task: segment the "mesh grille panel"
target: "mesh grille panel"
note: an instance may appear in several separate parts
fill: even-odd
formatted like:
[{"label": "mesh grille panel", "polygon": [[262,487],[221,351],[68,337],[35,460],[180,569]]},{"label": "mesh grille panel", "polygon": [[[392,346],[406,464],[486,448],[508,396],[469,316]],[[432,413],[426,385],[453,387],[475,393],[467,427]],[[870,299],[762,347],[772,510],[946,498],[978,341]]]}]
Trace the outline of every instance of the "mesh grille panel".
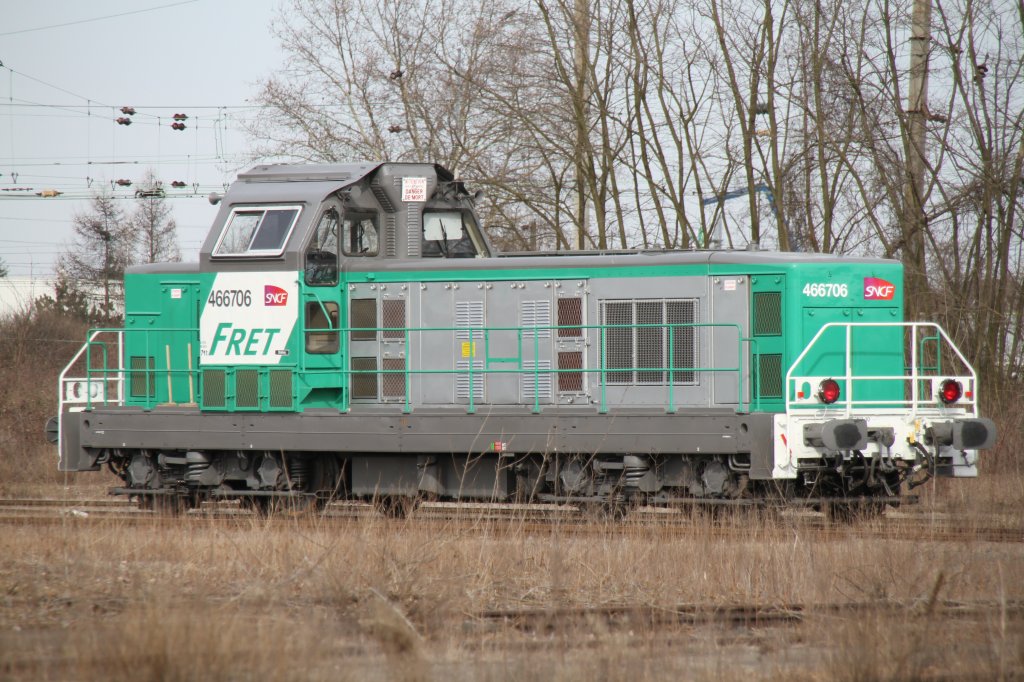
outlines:
[{"label": "mesh grille panel", "polygon": [[146,372],[145,370],[155,370],[155,361],[153,357],[141,356],[132,356],[130,359],[131,379],[130,384],[130,393],[132,397],[155,397],[156,388],[155,383],[156,376],[152,371]]},{"label": "mesh grille panel", "polygon": [[757,395],[762,398],[783,398],[782,354],[760,354],[758,358],[759,378],[760,382],[757,388]]},{"label": "mesh grille panel", "polygon": [[386,358],[382,360],[382,369],[386,371],[381,376],[381,394],[383,398],[405,398],[406,378],[404,371],[406,368],[406,363],[404,358]]},{"label": "mesh grille panel", "polygon": [[404,329],[406,326],[406,309],[405,300],[401,299],[384,299],[381,304],[382,310],[381,314],[382,320],[381,326],[385,328],[394,328],[398,330],[384,331],[382,333],[384,339],[404,339],[405,335]]},{"label": "mesh grille panel", "polygon": [[[633,368],[633,341],[634,337],[633,328],[612,328],[605,330],[605,357],[607,369]],[[633,325],[633,302],[607,302],[603,307],[603,316],[602,325]],[[607,372],[606,381],[613,384],[633,383],[633,371]]]},{"label": "mesh grille panel", "polygon": [[239,408],[255,408],[259,407],[259,371],[254,369],[244,369],[235,371],[235,405]]},{"label": "mesh grille panel", "polygon": [[560,298],[558,301],[558,337],[565,338],[581,337],[584,331],[577,326],[583,324],[582,298]]},{"label": "mesh grille panel", "polygon": [[522,301],[521,312],[521,327],[523,327],[523,336],[530,339],[537,338],[551,338],[551,306],[550,301],[536,300],[534,301]]},{"label": "mesh grille panel", "polygon": [[580,351],[558,352],[558,367],[560,371],[558,375],[558,389],[560,393],[581,393],[583,390],[583,372],[566,372],[567,369],[582,369],[583,365],[583,353]]},{"label": "mesh grille panel", "polygon": [[272,408],[289,408],[293,406],[292,385],[292,369],[280,369],[278,370],[270,370],[269,375],[269,406]]},{"label": "mesh grille panel", "polygon": [[[352,387],[352,399],[377,399],[377,375],[374,373],[354,373],[351,375]],[[355,357],[351,360],[353,372],[360,371],[376,372],[377,366],[377,361],[376,357]]]},{"label": "mesh grille panel", "polygon": [[[691,326],[671,327],[667,325],[691,325],[697,323],[697,301],[689,299],[670,300],[644,300],[604,302],[601,307],[602,324],[611,327],[605,330],[605,357],[607,370],[625,370],[607,372],[606,381],[611,384],[665,384],[668,380],[668,363],[671,358],[673,384],[694,383],[697,378],[696,369],[699,352],[696,329]],[[634,325],[635,318],[635,325],[616,328],[613,325]]]},{"label": "mesh grille panel", "polygon": [[[691,369],[696,366],[698,355],[696,329],[692,327],[672,327],[670,332],[671,336],[671,348],[673,376],[673,383],[693,383],[696,379],[696,373]],[[689,300],[685,301],[666,301],[666,322],[673,325],[692,324],[696,322],[696,301]]]},{"label": "mesh grille panel", "polygon": [[756,292],[753,296],[754,318],[754,336],[779,336],[782,332],[781,292]]},{"label": "mesh grille panel", "polygon": [[[648,383],[658,384],[664,382],[664,372],[660,369],[665,367],[664,346],[663,346],[665,331],[663,327],[641,327],[636,328],[637,346],[637,366],[641,368],[657,368],[657,371],[638,371],[636,375],[636,381],[641,384]],[[637,301],[636,308],[638,325],[663,325],[663,305],[661,301]]]},{"label": "mesh grille panel", "polygon": [[225,370],[204,370],[202,374],[202,398],[204,407],[226,407],[225,390]]},{"label": "mesh grille panel", "polygon": [[[551,398],[552,381],[550,372],[552,363],[548,360],[543,360],[538,363],[525,360],[522,364],[524,370],[521,375],[521,393],[524,399],[545,398]],[[536,366],[537,374],[532,373]]]},{"label": "mesh grille panel", "polygon": [[[352,299],[351,304],[351,326],[354,330],[350,333],[352,341],[365,340],[376,340],[377,336],[375,329],[377,325],[377,299]],[[358,331],[361,327],[369,330]]]}]

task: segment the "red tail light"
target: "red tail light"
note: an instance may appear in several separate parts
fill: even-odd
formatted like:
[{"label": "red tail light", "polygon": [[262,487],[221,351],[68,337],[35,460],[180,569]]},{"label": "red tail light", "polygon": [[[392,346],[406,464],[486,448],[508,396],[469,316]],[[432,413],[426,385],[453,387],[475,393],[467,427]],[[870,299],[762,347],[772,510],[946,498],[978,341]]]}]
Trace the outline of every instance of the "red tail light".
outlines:
[{"label": "red tail light", "polygon": [[946,379],[940,384],[939,397],[943,404],[948,405],[955,403],[963,396],[963,390],[962,385],[958,381],[951,379]]},{"label": "red tail light", "polygon": [[839,398],[841,393],[839,384],[832,378],[821,381],[818,387],[817,395],[820,401],[826,404],[831,404],[836,402]]}]

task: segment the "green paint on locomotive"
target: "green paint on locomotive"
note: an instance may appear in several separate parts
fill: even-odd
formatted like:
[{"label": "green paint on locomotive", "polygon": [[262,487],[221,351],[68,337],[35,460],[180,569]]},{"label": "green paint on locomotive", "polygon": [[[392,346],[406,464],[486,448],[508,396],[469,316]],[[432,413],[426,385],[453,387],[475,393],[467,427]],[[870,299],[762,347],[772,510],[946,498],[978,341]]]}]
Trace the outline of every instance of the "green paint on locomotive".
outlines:
[{"label": "green paint on locomotive", "polygon": [[[749,279],[748,361],[751,402],[757,410],[773,412],[784,410],[784,374],[803,348],[826,322],[902,322],[902,266],[892,261],[830,261],[788,262],[778,259],[766,263],[678,264],[608,267],[551,267],[514,269],[342,272],[338,286],[311,287],[302,282],[300,273],[133,273],[126,276],[125,366],[128,370],[125,403],[149,409],[161,404],[196,405],[208,411],[293,411],[319,408],[348,409],[352,377],[348,364],[349,284],[431,282],[637,278],[675,276]],[[902,375],[904,364],[902,331],[895,329],[874,330],[871,348],[861,345],[867,330],[853,329],[852,375]],[[847,375],[844,330],[832,329],[801,366],[801,374],[826,377]],[[901,381],[851,384],[858,400],[902,400]],[[315,329],[306,329],[306,320],[320,318]],[[315,346],[332,352],[307,352]]]}]

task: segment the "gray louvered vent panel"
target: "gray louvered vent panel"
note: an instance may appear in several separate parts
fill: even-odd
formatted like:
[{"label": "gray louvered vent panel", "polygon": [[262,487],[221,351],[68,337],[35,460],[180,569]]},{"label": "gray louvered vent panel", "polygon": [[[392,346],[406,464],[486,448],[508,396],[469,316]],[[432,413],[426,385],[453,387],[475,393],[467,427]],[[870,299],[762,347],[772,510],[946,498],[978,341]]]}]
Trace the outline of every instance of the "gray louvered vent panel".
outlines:
[{"label": "gray louvered vent panel", "polygon": [[[470,383],[471,379],[469,373],[470,364],[468,360],[461,360],[456,362],[456,398],[468,399],[470,392]],[[482,400],[484,395],[484,384],[485,376],[482,372],[484,365],[483,361],[478,360],[473,362],[474,373],[472,377],[473,392],[475,400]]]},{"label": "gray louvered vent panel", "polygon": [[[524,399],[531,400],[535,398],[535,387],[536,389],[536,397],[543,398],[551,398],[552,394],[551,361],[543,360],[538,363],[525,360],[522,364],[524,372],[520,374],[521,380],[521,394]],[[534,374],[535,367],[540,371]]]},{"label": "gray louvered vent panel", "polygon": [[379,176],[372,182],[371,187],[372,191],[375,197],[385,212],[394,213],[396,209],[392,203],[387,193],[380,184]]},{"label": "gray louvered vent panel", "polygon": [[[470,336],[469,328],[476,330],[482,330],[484,323],[484,301],[460,301],[455,303],[455,314],[456,338],[462,340],[469,340]],[[483,335],[482,331],[473,331],[473,341],[482,340]]]},{"label": "gray louvered vent panel", "polygon": [[[420,213],[419,204],[410,203],[406,207],[407,253],[408,257],[419,257],[421,253],[422,237],[422,231],[420,225]],[[396,178],[396,182],[400,180],[400,178]]]},{"label": "gray louvered vent panel", "polygon": [[552,313],[550,301],[543,300],[521,301],[521,323],[524,338],[546,338],[551,338]]},{"label": "gray louvered vent panel", "polygon": [[397,254],[397,245],[396,222],[395,217],[393,213],[389,213],[385,215],[384,224],[384,233],[385,255],[389,257],[395,257]]}]

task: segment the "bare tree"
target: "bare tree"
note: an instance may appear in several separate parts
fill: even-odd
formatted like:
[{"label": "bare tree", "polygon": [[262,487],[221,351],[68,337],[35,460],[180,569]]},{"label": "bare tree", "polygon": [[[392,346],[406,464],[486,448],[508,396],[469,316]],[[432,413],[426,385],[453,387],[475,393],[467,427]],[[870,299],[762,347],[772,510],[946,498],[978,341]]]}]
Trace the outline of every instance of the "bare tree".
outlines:
[{"label": "bare tree", "polygon": [[181,257],[177,239],[177,226],[172,214],[172,209],[167,203],[163,190],[154,172],[150,169],[145,176],[136,195],[136,206],[129,220],[131,228],[137,240],[138,262],[151,263],[173,261],[180,261]]},{"label": "bare tree", "polygon": [[135,235],[131,224],[109,194],[102,193],[93,195],[90,212],[76,214],[73,219],[74,242],[58,259],[57,268],[58,278],[65,279],[90,295],[101,292],[102,297],[97,306],[109,320],[117,317],[118,302],[123,298],[122,280],[126,268],[132,264],[135,245]]}]

